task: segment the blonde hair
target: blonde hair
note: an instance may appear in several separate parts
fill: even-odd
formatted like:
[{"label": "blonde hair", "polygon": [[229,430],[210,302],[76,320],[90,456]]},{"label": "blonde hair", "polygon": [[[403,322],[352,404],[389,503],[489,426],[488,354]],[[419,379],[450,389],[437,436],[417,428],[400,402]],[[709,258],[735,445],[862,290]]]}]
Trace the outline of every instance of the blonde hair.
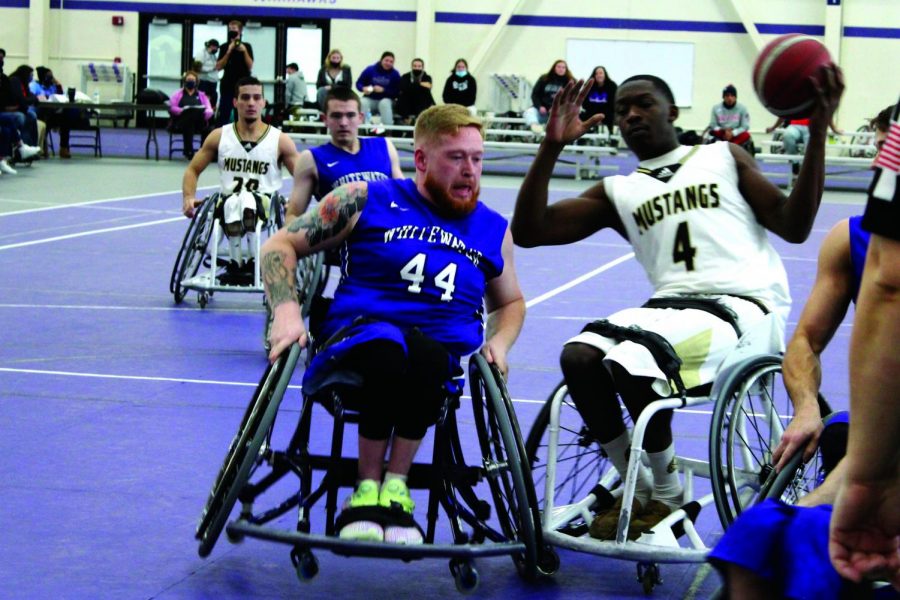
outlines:
[{"label": "blonde hair", "polygon": [[343,58],[343,54],[338,48],[333,48],[325,55],[324,64],[323,62],[325,68],[330,67],[330,58],[334,53],[338,53],[341,57],[340,67],[342,68],[344,65]]},{"label": "blonde hair", "polygon": [[447,104],[429,107],[419,115],[416,121],[414,137],[416,147],[435,141],[442,135],[455,135],[463,127],[475,127],[484,140],[484,127],[482,121],[477,117],[471,115],[467,108],[456,104]]}]

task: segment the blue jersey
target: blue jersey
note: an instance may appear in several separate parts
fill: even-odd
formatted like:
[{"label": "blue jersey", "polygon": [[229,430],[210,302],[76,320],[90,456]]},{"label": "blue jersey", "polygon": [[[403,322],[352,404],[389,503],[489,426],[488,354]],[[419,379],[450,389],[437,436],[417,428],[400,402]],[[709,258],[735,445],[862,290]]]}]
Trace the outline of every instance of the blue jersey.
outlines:
[{"label": "blue jersey", "polygon": [[415,327],[442,344],[458,358],[477,350],[484,341],[483,300],[487,281],[501,274],[504,267],[501,249],[507,224],[502,216],[480,203],[470,215],[460,218],[446,218],[435,212],[430,202],[420,195],[413,180],[389,180],[368,183],[368,200],[355,227],[341,249],[342,276],[323,327],[324,340],[360,315],[391,323],[402,328]]},{"label": "blue jersey", "polygon": [[318,185],[315,196],[320,199],[338,187],[350,182],[383,180],[392,178],[392,167],[387,142],[384,138],[359,138],[360,148],[355,155],[330,143],[310,149],[315,161],[318,175]]},{"label": "blue jersey", "polygon": [[861,283],[862,275],[871,234],[862,228],[861,224],[862,220],[862,215],[850,217],[849,223],[850,256],[853,269],[853,300],[856,302]]}]

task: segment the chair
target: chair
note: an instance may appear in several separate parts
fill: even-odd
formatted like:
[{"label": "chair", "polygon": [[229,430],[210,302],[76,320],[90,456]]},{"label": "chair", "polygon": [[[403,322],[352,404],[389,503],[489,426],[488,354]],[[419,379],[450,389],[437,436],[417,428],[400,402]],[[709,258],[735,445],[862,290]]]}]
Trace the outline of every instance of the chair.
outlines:
[{"label": "chair", "polygon": [[102,157],[101,134],[101,129],[99,125],[100,114],[95,110],[91,109],[85,109],[87,119],[81,120],[77,123],[71,126],[70,142],[69,148],[88,148],[93,149],[94,157]]},{"label": "chair", "polygon": [[[168,148],[168,156],[171,161],[175,152],[183,152],[184,149],[183,136],[182,130],[174,119],[170,118],[166,128],[169,135]],[[195,133],[194,137],[199,138],[200,140],[204,139],[199,131]],[[199,150],[199,142],[197,147]]]}]

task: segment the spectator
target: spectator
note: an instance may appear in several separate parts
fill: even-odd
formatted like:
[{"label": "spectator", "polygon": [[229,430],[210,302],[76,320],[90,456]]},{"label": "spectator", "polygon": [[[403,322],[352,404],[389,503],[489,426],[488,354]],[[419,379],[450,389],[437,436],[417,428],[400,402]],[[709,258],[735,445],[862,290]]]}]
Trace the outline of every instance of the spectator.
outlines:
[{"label": "spectator", "polygon": [[382,54],[380,61],[365,68],[356,82],[356,88],[363,93],[362,104],[367,123],[372,113],[380,114],[382,125],[394,125],[393,104],[399,95],[400,73],[393,67],[395,59],[393,52],[387,51]]},{"label": "spectator", "polygon": [[195,62],[200,63],[197,69],[198,77],[198,89],[208,97],[212,106],[217,106],[218,96],[217,90],[218,84],[217,56],[219,52],[219,41],[213,38],[207,41],[199,55],[195,57]]},{"label": "spectator", "polygon": [[[89,126],[89,121],[82,111],[76,108],[57,109],[53,108],[38,108],[38,118],[45,122],[48,128],[58,128],[60,142],[59,155],[60,159],[68,159],[72,156],[69,147],[71,129]],[[63,93],[63,88],[50,69],[40,66],[35,69],[39,78],[31,83],[31,90],[40,101],[52,101],[55,96]]]},{"label": "spectator", "polygon": [[454,68],[445,83],[442,96],[444,104],[458,104],[468,108],[470,113],[474,115],[476,112],[477,83],[475,78],[469,73],[467,61],[460,57],[456,62]]},{"label": "spectator", "polygon": [[556,60],[548,72],[540,77],[533,88],[531,98],[533,106],[527,109],[523,115],[526,123],[535,134],[543,131],[542,124],[547,122],[554,98],[557,92],[565,87],[570,81],[574,81],[574,77],[568,68],[566,61],[562,60]]},{"label": "spectator", "polygon": [[750,132],[750,116],[745,106],[737,101],[737,92],[734,85],[730,84],[723,89],[723,101],[713,106],[709,125],[707,130],[710,137],[709,141],[721,140],[730,142],[739,145],[752,154],[754,153]]},{"label": "spectator", "polygon": [[217,121],[217,125],[224,125],[231,122],[231,116],[234,103],[235,86],[238,80],[250,75],[254,63],[252,46],[242,40],[243,23],[238,20],[233,20],[228,23],[228,44],[219,49],[219,55],[215,69],[223,71],[220,88],[220,98]]},{"label": "spectator", "polygon": [[401,81],[397,109],[398,114],[408,123],[414,123],[417,116],[426,109],[436,104],[432,94],[432,77],[424,69],[424,63],[423,59],[415,58],[411,64],[411,71],[403,75]]},{"label": "spectator", "polygon": [[10,159],[26,160],[39,154],[40,148],[22,143],[22,131],[25,126],[25,115],[17,110],[18,106],[10,78],[2,71],[5,59],[5,51],[0,48],[0,126],[6,130],[6,135],[9,139],[10,151],[0,158],[0,172],[11,174],[17,173],[9,164]]},{"label": "spectator", "polygon": [[337,49],[332,49],[329,53],[323,65],[320,69],[316,79],[317,95],[316,100],[320,110],[324,112],[326,108],[325,99],[327,95],[333,87],[342,87],[351,88],[353,84],[353,80],[350,66],[343,63],[343,57],[341,51]]},{"label": "spectator", "polygon": [[201,135],[201,147],[210,131],[209,125],[214,113],[209,99],[206,94],[198,89],[199,75],[192,71],[188,71],[184,76],[182,88],[174,92],[169,101],[169,110],[175,129],[183,134],[183,155],[190,160],[194,157],[193,138],[197,132]]},{"label": "spectator", "polygon": [[30,91],[30,85],[33,80],[33,68],[27,65],[20,65],[9,77],[16,109],[23,114],[25,120],[22,132],[22,138],[25,143],[35,146],[39,146],[39,129],[36,104],[38,98]]},{"label": "spectator", "polygon": [[[772,126],[766,129],[766,133],[771,133],[780,126],[785,127],[782,136],[782,141],[784,154],[791,155],[796,155],[800,154],[799,144],[801,143],[805,146],[808,142],[809,138],[809,118],[793,118],[785,117],[783,118],[778,118]],[[792,173],[795,177],[799,169],[799,162],[791,161]],[[829,127],[836,133],[842,133],[832,121]]]},{"label": "spectator", "polygon": [[285,105],[289,111],[293,108],[303,108],[307,98],[307,85],[304,76],[297,63],[289,63],[286,68],[287,76],[285,82]]},{"label": "spectator", "polygon": [[591,75],[592,87],[582,107],[582,120],[587,120],[597,114],[605,115],[599,127],[606,127],[610,135],[613,133],[614,121],[613,114],[617,85],[608,75],[606,68],[602,66],[596,66]]}]

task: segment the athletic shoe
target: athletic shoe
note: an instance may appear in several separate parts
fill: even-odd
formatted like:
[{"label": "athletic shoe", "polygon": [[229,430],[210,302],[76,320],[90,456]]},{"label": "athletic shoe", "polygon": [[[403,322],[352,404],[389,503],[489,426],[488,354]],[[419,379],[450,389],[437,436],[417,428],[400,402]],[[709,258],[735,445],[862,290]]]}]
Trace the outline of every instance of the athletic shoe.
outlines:
[{"label": "athletic shoe", "polygon": [[674,509],[660,501],[651,499],[640,513],[637,518],[632,521],[632,527],[635,531],[636,536],[651,530],[661,521],[672,513]]},{"label": "athletic shoe", "polygon": [[391,479],[383,484],[379,498],[379,505],[386,508],[390,509],[392,524],[386,526],[384,530],[384,542],[412,545],[423,543],[423,534],[412,518],[415,503],[411,498],[406,483],[399,479]]},{"label": "athletic shoe", "polygon": [[62,159],[70,159],[71,157],[71,153],[69,148],[67,147],[61,147],[59,151],[59,157]]},{"label": "athletic shoe", "polygon": [[[591,523],[589,529],[589,535],[595,539],[606,540],[615,540],[618,529],[618,523],[623,500],[621,495],[610,508],[606,510],[598,512]],[[637,499],[632,499],[632,509],[630,517],[630,524],[627,536],[627,540],[634,540],[639,537],[640,532],[635,526],[635,522],[641,510],[641,506]]]},{"label": "athletic shoe", "polygon": [[346,501],[341,514],[338,518],[336,523],[339,527],[339,538],[360,541],[384,541],[384,531],[381,525],[374,521],[362,518],[358,520],[353,517],[353,513],[362,516],[379,505],[379,483],[371,478],[360,481],[353,493]]},{"label": "athletic shoe", "polygon": [[24,161],[39,155],[41,151],[39,147],[27,145],[23,143],[18,146],[17,151],[19,158]]},{"label": "athletic shoe", "polygon": [[0,160],[0,173],[4,173],[14,175],[18,172],[10,166],[7,159],[2,159],[4,160]]}]

